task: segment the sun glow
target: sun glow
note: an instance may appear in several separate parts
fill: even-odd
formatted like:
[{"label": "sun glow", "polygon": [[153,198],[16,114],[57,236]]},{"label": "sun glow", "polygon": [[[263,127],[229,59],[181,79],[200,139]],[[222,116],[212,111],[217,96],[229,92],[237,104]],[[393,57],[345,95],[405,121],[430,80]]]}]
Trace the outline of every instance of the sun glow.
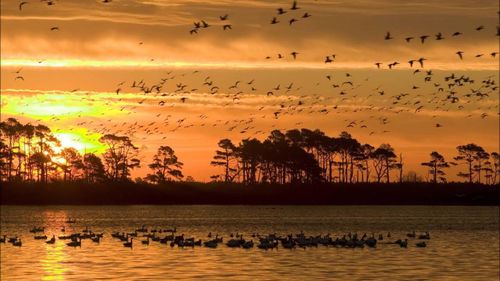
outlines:
[{"label": "sun glow", "polygon": [[54,135],[60,142],[61,146],[57,148],[54,148],[54,150],[59,151],[65,148],[74,148],[82,154],[87,153],[100,153],[104,151],[104,147],[102,143],[99,142],[100,134],[96,133],[91,133],[84,129],[78,129],[73,131],[59,131],[54,133]]}]

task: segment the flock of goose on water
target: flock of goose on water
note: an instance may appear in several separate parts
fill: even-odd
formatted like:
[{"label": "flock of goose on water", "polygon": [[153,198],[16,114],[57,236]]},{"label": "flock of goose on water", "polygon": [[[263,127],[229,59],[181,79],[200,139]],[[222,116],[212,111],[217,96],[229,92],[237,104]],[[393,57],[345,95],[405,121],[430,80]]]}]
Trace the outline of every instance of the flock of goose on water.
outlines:
[{"label": "flock of goose on water", "polygon": [[[414,239],[414,246],[421,248],[428,246],[425,240],[430,240],[430,236],[429,232],[418,234],[414,231],[406,234],[406,238],[393,240],[390,231],[385,235],[381,233],[377,235],[373,233],[369,235],[365,233],[361,236],[356,233],[351,232],[334,237],[329,233],[325,235],[308,236],[302,232],[295,234],[289,234],[282,236],[275,233],[265,235],[256,233],[252,233],[249,239],[245,239],[243,234],[238,233],[229,235],[229,239],[225,239],[218,234],[213,234],[209,232],[206,240],[188,236],[183,233],[178,235],[176,228],[170,229],[159,229],[157,228],[149,229],[144,225],[140,228],[136,229],[132,232],[121,232],[117,231],[112,233],[111,237],[122,243],[123,247],[133,248],[136,243],[148,246],[151,242],[168,245],[181,248],[188,247],[199,247],[216,248],[220,245],[225,245],[230,248],[239,248],[248,249],[256,247],[264,250],[282,248],[289,249],[315,247],[322,246],[340,248],[360,248],[367,247],[374,248],[379,244],[397,245],[402,248],[407,248],[410,244],[410,239]],[[66,234],[65,226],[61,230],[62,234],[57,237],[60,240],[67,240],[66,245],[72,247],[82,247],[82,240],[90,240],[94,243],[99,244],[104,237],[104,233],[96,233],[87,227],[80,232],[76,232],[71,234]],[[35,240],[44,240],[46,244],[55,244],[57,235],[53,235],[49,240],[45,233],[44,235],[45,227],[33,227],[29,232],[33,234]],[[21,239],[17,236],[9,237],[3,234],[0,238],[0,243],[10,243],[14,246],[21,247],[22,243]]]}]

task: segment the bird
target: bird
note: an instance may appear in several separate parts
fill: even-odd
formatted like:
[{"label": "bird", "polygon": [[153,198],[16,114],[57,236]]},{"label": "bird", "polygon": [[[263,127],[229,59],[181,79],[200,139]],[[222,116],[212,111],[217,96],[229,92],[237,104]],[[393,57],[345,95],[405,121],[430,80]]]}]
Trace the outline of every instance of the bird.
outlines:
[{"label": "bird", "polygon": [[436,40],[443,40],[444,39],[441,32],[440,31],[437,35],[436,33]]},{"label": "bird", "polygon": [[485,26],[481,25],[479,26],[474,30],[479,31],[480,31],[484,29],[484,27]]},{"label": "bird", "polygon": [[133,246],[133,238],[131,238],[131,240],[124,243],[123,244],[124,247],[127,247],[132,248]]},{"label": "bird", "polygon": [[59,27],[55,26],[57,27],[51,27],[50,30],[53,31],[59,31]]},{"label": "bird", "polygon": [[293,18],[289,20],[289,25],[292,25],[293,23],[299,21],[297,19]]},{"label": "bird", "polygon": [[328,63],[332,63],[333,62],[332,58],[331,60],[329,56],[326,56],[325,60],[325,64]]},{"label": "bird", "polygon": [[375,65],[377,66],[377,70],[378,68],[379,70],[382,63],[378,62],[375,63]]},{"label": "bird", "polygon": [[25,1],[24,1],[20,3],[19,6],[18,5],[20,11],[22,11],[22,7],[27,4],[29,3]]},{"label": "bird", "polygon": [[420,64],[421,68],[425,67],[424,66],[424,61],[428,59],[423,58],[419,58],[418,61]]},{"label": "bird", "polygon": [[292,5],[291,10],[296,10],[300,9],[297,5],[297,1],[293,1]]},{"label": "bird", "polygon": [[271,24],[275,24],[279,23],[279,22],[276,17],[273,17],[272,21],[271,19]]},{"label": "bird", "polygon": [[420,36],[420,37],[422,45],[423,43],[424,45],[425,40],[430,36],[427,35],[424,35]]},{"label": "bird", "polygon": [[462,33],[460,32],[455,32],[451,35],[454,36],[452,37],[462,35]]},{"label": "bird", "polygon": [[295,52],[291,52],[291,56],[292,54],[294,61],[296,58],[296,56],[300,53],[293,51]]},{"label": "bird", "polygon": [[277,10],[279,15],[285,14],[287,12],[282,8],[278,8]]},{"label": "bird", "polygon": [[302,18],[307,18],[312,16],[310,14],[306,12],[306,13],[303,14]]},{"label": "bird", "polygon": [[405,40],[407,43],[410,43],[411,40],[415,38],[413,37],[406,37]]},{"label": "bird", "polygon": [[232,29],[232,25],[228,24],[224,25],[223,26],[223,30]]},{"label": "bird", "polygon": [[228,14],[226,14],[222,16],[219,16],[220,20],[223,21],[227,20],[228,18]]},{"label": "bird", "polygon": [[493,52],[489,55],[491,55],[491,57],[495,58],[496,56],[497,54],[498,56],[498,52]]},{"label": "bird", "polygon": [[463,53],[465,52],[461,51],[457,51],[456,53],[459,57],[462,61],[463,59]]},{"label": "bird", "polygon": [[389,40],[393,39],[393,36],[392,38],[390,32],[387,32],[385,38],[385,40]]}]

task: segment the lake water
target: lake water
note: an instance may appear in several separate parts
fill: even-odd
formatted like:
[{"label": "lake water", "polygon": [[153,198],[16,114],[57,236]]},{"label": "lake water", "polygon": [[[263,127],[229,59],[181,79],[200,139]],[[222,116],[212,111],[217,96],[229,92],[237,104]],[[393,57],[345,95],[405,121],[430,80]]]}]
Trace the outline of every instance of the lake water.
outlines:
[{"label": "lake water", "polygon": [[[1,206],[1,234],[22,237],[22,247],[14,247],[10,243],[0,244],[1,280],[86,280],[107,279],[130,280],[184,280],[193,279],[216,280],[220,279],[235,280],[499,280],[499,207],[394,206],[39,206]],[[407,233],[415,230],[419,232],[430,231],[431,237],[426,248],[418,248],[414,245],[418,240],[409,239],[408,248],[401,248],[397,245],[378,244],[376,248],[361,248],[351,249],[320,246],[315,248],[289,250],[282,248],[272,250],[229,248],[222,244],[216,249],[202,247],[180,248],[154,242],[147,246],[137,241],[132,249],[124,247],[120,241],[109,235],[115,231],[131,232],[143,225],[152,228],[177,228],[177,234],[183,233],[206,241],[208,232],[217,233],[228,239],[230,233],[241,233],[249,240],[252,233],[268,234],[275,233],[282,235],[304,231],[307,236],[331,233],[334,238],[347,232],[392,234],[391,239],[405,238]],[[95,232],[105,232],[100,245],[84,239],[81,248],[73,248],[66,245],[69,240],[58,240],[52,246],[41,240],[35,240],[29,230],[34,226],[44,226],[47,236],[60,235],[62,226],[66,227],[66,233],[80,232],[88,226]],[[74,224],[66,224],[67,218],[74,218],[78,221]]]}]

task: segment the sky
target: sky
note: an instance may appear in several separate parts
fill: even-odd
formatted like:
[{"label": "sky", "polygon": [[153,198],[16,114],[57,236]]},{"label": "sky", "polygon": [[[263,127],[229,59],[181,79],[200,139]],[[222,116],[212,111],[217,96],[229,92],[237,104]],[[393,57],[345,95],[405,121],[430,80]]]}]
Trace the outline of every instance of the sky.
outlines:
[{"label": "sky", "polygon": [[[236,142],[249,137],[264,139],[272,129],[317,128],[334,137],[345,130],[362,142],[374,145],[389,143],[404,156],[406,169],[425,175],[425,169],[420,165],[434,149],[450,160],[456,155],[456,145],[474,142],[491,152],[499,150],[498,42],[499,1],[433,0],[408,1],[404,0],[298,1],[297,10],[291,10],[292,1],[212,1],[190,0],[156,1],[52,1],[28,1],[19,8],[21,1],[7,0],[1,2],[1,118],[14,117],[24,122],[47,124],[62,141],[63,146],[72,146],[82,151],[101,153],[104,147],[97,140],[105,133],[128,135],[141,150],[142,167],[133,175],[144,176],[153,153],[161,145],[171,146],[184,164],[184,173],[204,182],[218,170],[208,165],[221,138],[231,138]],[[163,82],[160,92],[145,93],[132,84],[143,81],[146,88]],[[454,78],[463,77],[474,82],[448,86],[452,73]],[[193,31],[194,23],[202,20],[210,26]],[[411,68],[407,61],[425,58],[423,68],[416,61]],[[458,169],[450,169],[448,178],[453,179]],[[386,65],[394,62],[401,63],[391,69]],[[285,13],[279,16],[277,8],[283,8]],[[429,35],[422,44],[421,35]],[[392,39],[384,40],[388,31]],[[449,95],[459,98],[453,103]],[[463,51],[463,60],[456,54]],[[325,63],[326,56],[334,62]],[[270,24],[275,16],[278,23]],[[436,40],[438,32],[443,40]]]}]

